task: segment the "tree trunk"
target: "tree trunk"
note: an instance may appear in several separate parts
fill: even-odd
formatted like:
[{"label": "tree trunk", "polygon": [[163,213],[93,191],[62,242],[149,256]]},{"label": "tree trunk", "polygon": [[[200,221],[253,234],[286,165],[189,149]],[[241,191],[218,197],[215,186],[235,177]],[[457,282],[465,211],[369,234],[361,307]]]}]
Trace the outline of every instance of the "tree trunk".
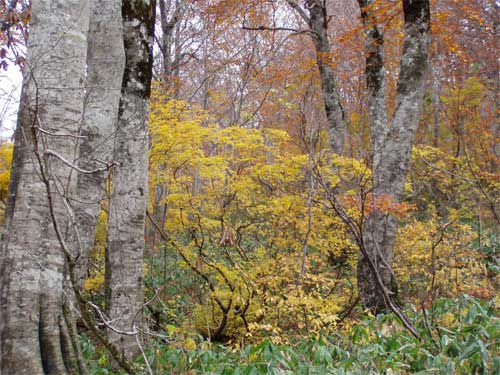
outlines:
[{"label": "tree trunk", "polygon": [[[82,138],[80,148],[79,164],[82,169],[93,170],[103,167],[105,162],[112,166],[114,142],[114,133],[116,126],[125,59],[123,40],[121,5],[122,0],[94,0],[88,38],[87,75],[87,93],[85,98],[83,124],[81,132]],[[89,174],[79,174],[77,182],[77,194],[79,201],[75,203],[75,211],[79,234],[79,241],[75,245],[75,249],[79,249],[79,256],[77,264],[77,275],[81,286],[87,272],[89,256],[93,246],[96,228],[101,209],[101,204],[106,192],[106,181],[109,174],[108,170],[97,173]]]},{"label": "tree trunk", "polygon": [[74,230],[66,205],[75,190],[75,173],[61,158],[73,164],[78,150],[78,132],[82,117],[89,15],[87,0],[39,0],[32,3],[32,15],[23,90],[15,141],[15,148],[5,234],[2,240],[2,254],[0,294],[0,374],[62,374],[78,372],[74,357],[74,344],[69,337],[63,307],[63,291],[65,260],[55,230],[55,219],[62,236],[66,239]]},{"label": "tree trunk", "polygon": [[311,29],[313,33],[312,37],[315,47],[317,63],[319,69],[323,99],[327,119],[329,143],[333,152],[340,155],[344,155],[344,146],[347,129],[344,110],[340,101],[340,97],[336,84],[334,71],[330,65],[331,53],[331,49],[328,37],[328,19],[326,7],[323,1],[317,0],[308,0],[307,5],[309,9],[309,20]]},{"label": "tree trunk", "polygon": [[[143,300],[143,263],[145,216],[147,204],[148,180],[148,118],[152,71],[152,46],[155,16],[155,1],[139,0],[124,0],[122,6],[124,41],[126,61],[122,84],[118,123],[115,141],[114,161],[120,164],[113,171],[113,181],[108,220],[108,245],[106,255],[106,274],[109,303],[109,315],[115,327],[121,330],[130,331],[140,323]],[[118,334],[110,331],[110,338],[117,344],[125,358],[132,359],[138,354],[138,347],[134,336]]]},{"label": "tree trunk", "polygon": [[439,144],[441,113],[440,90],[440,84],[439,77],[443,74],[440,72],[438,73],[437,61],[434,66],[435,67],[431,66],[432,76],[432,94],[433,116],[433,120],[432,143],[433,147],[438,148]]},{"label": "tree trunk", "polygon": [[[420,116],[424,91],[425,74],[427,70],[430,23],[430,7],[429,0],[403,0],[403,5],[405,28],[405,36],[396,93],[396,106],[390,129],[385,130],[382,113],[385,109],[385,89],[380,76],[383,72],[383,63],[380,59],[382,47],[376,47],[374,53],[369,49],[367,65],[367,80],[372,121],[373,167],[373,210],[366,219],[363,234],[363,239],[366,255],[361,256],[358,265],[358,286],[363,305],[375,312],[386,310],[387,302],[376,277],[378,273],[389,295],[395,296],[397,288],[391,267],[392,263],[394,241],[397,229],[397,219],[389,213],[378,210],[376,204],[378,199],[389,198],[396,203],[400,202],[403,196],[405,183],[411,157],[411,152]],[[368,33],[367,44],[375,43],[374,33]],[[362,6],[372,1],[359,1]]]},{"label": "tree trunk", "polygon": [[368,101],[369,111],[371,118],[371,128],[372,152],[373,158],[372,162],[374,166],[380,165],[381,150],[385,142],[388,130],[386,100],[386,77],[384,63],[384,38],[382,25],[377,24],[369,7],[374,5],[375,0],[359,0],[364,29],[366,34],[365,39],[365,51],[366,55],[365,66],[365,71],[368,95]]}]

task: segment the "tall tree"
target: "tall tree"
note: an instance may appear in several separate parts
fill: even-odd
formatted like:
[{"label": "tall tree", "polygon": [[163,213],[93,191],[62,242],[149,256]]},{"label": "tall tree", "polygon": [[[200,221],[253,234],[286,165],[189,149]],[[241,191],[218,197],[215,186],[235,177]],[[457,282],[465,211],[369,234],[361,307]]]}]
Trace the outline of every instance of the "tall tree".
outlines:
[{"label": "tall tree", "polygon": [[159,14],[161,31],[160,50],[162,57],[162,82],[168,84],[170,83],[169,88],[174,90],[174,92],[178,91],[178,83],[179,65],[182,57],[179,48],[179,39],[180,25],[187,10],[188,4],[187,0],[159,0]]},{"label": "tall tree", "polygon": [[332,53],[328,33],[329,18],[327,8],[326,1],[320,0],[307,0],[305,3],[307,10],[306,12],[295,0],[287,0],[288,4],[299,14],[309,27],[312,40],[315,47],[316,59],[320,75],[322,93],[328,125],[328,131],[330,147],[336,154],[343,155],[344,151],[344,146],[347,128],[346,121],[346,115],[340,99],[340,96],[331,62]]},{"label": "tall tree", "polygon": [[84,0],[39,0],[32,3],[32,14],[25,69],[22,98],[16,132],[14,157],[6,218],[6,229],[2,241],[0,299],[0,374],[64,374],[74,369],[73,354],[74,348],[68,336],[68,327],[63,307],[65,274],[66,262],[61,245],[75,229],[67,207],[75,188],[74,164],[78,149],[78,132],[82,115],[86,65],[87,35],[89,20],[89,3]]},{"label": "tall tree", "polygon": [[428,54],[430,35],[430,0],[403,0],[404,25],[405,35],[396,90],[395,110],[390,125],[387,122],[385,91],[385,76],[383,52],[383,36],[379,25],[374,24],[370,16],[370,6],[375,2],[370,0],[358,0],[362,10],[362,16],[367,27],[366,43],[367,47],[366,73],[371,119],[371,129],[373,160],[373,191],[371,204],[373,208],[366,219],[363,232],[364,251],[358,263],[358,286],[363,305],[376,312],[385,310],[397,292],[397,288],[391,266],[393,257],[393,248],[398,222],[394,216],[378,208],[378,200],[390,198],[394,203],[401,202],[410,161],[412,148],[421,112],[425,79],[429,59]]},{"label": "tall tree", "polygon": [[77,191],[78,201],[74,201],[78,232],[78,236],[73,245],[78,254],[77,271],[80,285],[85,278],[90,252],[93,246],[96,228],[101,209],[101,204],[106,192],[106,182],[110,170],[114,165],[113,161],[114,133],[116,126],[125,59],[122,28],[121,0],[112,0],[102,1],[94,0],[89,30],[87,65],[87,90],[84,106],[84,113],[82,127],[80,134],[81,138],[79,164],[81,168],[89,170],[103,170],[92,174],[79,173],[77,180]]},{"label": "tall tree", "polygon": [[[149,99],[151,91],[152,65],[152,47],[155,19],[155,11],[156,5],[154,0],[123,0],[122,7],[124,44],[126,60],[121,90],[118,121],[115,138],[114,160],[119,166],[113,170],[112,194],[109,205],[108,228],[108,244],[106,254],[106,273],[109,303],[109,315],[118,330],[131,331],[140,323],[142,306],[144,297],[143,288],[143,263],[145,222],[148,192],[148,129]],[[110,337],[120,346],[124,358],[132,358],[139,352],[135,335],[121,335],[111,330]]]}]

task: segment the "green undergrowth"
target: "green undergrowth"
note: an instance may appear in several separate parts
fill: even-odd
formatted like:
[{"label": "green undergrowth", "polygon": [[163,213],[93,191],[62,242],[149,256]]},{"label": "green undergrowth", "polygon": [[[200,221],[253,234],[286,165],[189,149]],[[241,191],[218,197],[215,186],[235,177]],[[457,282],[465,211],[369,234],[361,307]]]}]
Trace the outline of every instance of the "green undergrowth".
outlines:
[{"label": "green undergrowth", "polygon": [[[439,300],[425,314],[415,309],[407,311],[421,337],[417,339],[404,329],[392,314],[366,318],[355,322],[350,322],[325,336],[286,345],[274,345],[272,338],[240,349],[199,341],[195,350],[188,350],[174,344],[154,340],[148,343],[147,355],[154,374],[370,374],[500,374],[499,332],[500,326],[497,303],[493,300],[483,301],[464,295],[456,299]],[[104,350],[93,346],[89,340],[83,338],[84,354],[89,364],[91,374],[115,374],[110,368],[108,358]],[[141,374],[145,368],[144,360],[140,358],[135,362]]]}]

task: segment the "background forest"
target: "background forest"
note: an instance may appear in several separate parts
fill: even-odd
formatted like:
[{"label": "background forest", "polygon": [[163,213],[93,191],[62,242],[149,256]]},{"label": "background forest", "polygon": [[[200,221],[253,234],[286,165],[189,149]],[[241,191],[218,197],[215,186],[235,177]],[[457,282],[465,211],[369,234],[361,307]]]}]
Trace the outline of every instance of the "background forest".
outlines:
[{"label": "background forest", "polygon": [[[498,298],[500,281],[498,148],[499,128],[498,1],[481,0],[435,0],[430,2],[430,37],[425,55],[426,61],[422,76],[409,95],[418,107],[414,135],[402,132],[394,141],[394,149],[408,148],[408,171],[395,179],[383,177],[383,160],[397,154],[392,148],[378,154],[375,134],[379,115],[383,128],[398,123],[405,57],[409,26],[401,1],[157,0],[149,118],[149,199],[145,213],[142,314],[141,347],[124,370],[82,317],[76,321],[82,353],[90,373],[219,374],[358,374],[381,373],[493,374],[500,372]],[[103,187],[88,269],[81,276],[82,295],[102,332],[113,289],[109,272],[113,260],[107,257],[113,189],[112,168]],[[29,6],[20,1],[12,6],[3,1],[0,62],[3,69],[18,69],[31,18]],[[14,144],[5,141],[0,147],[0,199],[6,208]],[[363,274],[370,254],[380,261],[381,292]],[[378,238],[381,227],[386,234],[394,228],[394,241]],[[366,228],[375,228],[375,239],[366,234]],[[409,118],[402,119],[403,126],[411,127]],[[421,89],[421,101],[412,95]]]}]

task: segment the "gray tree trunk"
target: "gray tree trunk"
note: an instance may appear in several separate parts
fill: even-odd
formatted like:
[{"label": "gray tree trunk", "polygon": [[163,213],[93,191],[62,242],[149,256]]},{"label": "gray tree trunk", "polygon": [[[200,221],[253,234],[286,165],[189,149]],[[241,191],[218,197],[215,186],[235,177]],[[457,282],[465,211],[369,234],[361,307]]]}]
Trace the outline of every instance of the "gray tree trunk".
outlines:
[{"label": "gray tree trunk", "polygon": [[367,7],[372,6],[377,1],[373,0],[359,0],[364,29],[365,27],[365,52],[366,54],[365,71],[368,95],[368,102],[371,119],[371,132],[373,163],[374,167],[380,165],[381,151],[384,144],[388,130],[386,100],[386,77],[384,63],[384,42],[383,27],[375,22],[373,16]]},{"label": "gray tree trunk", "polygon": [[325,2],[320,0],[307,0],[307,6],[309,9],[309,15],[310,25],[312,32],[312,38],[315,46],[317,63],[319,69],[323,99],[327,119],[329,143],[333,152],[340,155],[344,155],[344,146],[347,129],[345,115],[341,102],[335,79],[335,74],[329,63],[331,56],[331,48],[328,36],[328,17]]},{"label": "gray tree trunk", "polygon": [[[141,320],[141,310],[144,298],[143,287],[143,267],[144,235],[148,186],[148,125],[149,103],[152,73],[152,46],[156,5],[154,0],[124,0],[122,6],[124,41],[126,61],[122,84],[117,131],[115,140],[114,159],[120,165],[113,170],[112,194],[109,206],[108,227],[108,244],[106,254],[106,278],[108,290],[109,315],[117,329],[131,332],[135,324],[139,324]],[[134,336],[121,335],[110,331],[110,337],[121,350],[125,358],[134,358],[138,353],[138,347]]]},{"label": "gray tree trunk", "polygon": [[[121,0],[93,0],[92,15],[89,28],[87,66],[87,92],[85,100],[84,113],[81,136],[79,164],[82,169],[93,170],[105,167],[106,162],[111,169],[113,156],[114,140],[125,60],[122,25]],[[103,171],[98,173],[88,174],[79,174],[77,181],[77,194],[78,200],[75,204],[75,211],[79,232],[79,239],[74,248],[79,250],[79,256],[77,264],[77,275],[81,285],[85,278],[87,272],[89,256],[93,246],[96,228],[101,209],[101,204],[106,192],[106,182],[110,171]]]},{"label": "gray tree trunk", "polygon": [[432,74],[432,94],[433,116],[433,120],[432,145],[437,148],[439,145],[440,126],[441,118],[441,103],[439,93],[440,95],[440,84],[439,77],[443,75],[440,72],[436,61],[435,65],[430,67]]},{"label": "gray tree trunk", "polygon": [[328,134],[330,147],[335,154],[344,155],[344,146],[347,129],[345,113],[340,100],[340,96],[336,84],[335,75],[333,70],[329,63],[331,56],[331,48],[328,36],[328,17],[325,0],[308,0],[304,1],[306,7],[308,12],[303,9],[296,0],[287,0],[287,2],[307,24],[310,29],[312,38],[315,48],[317,63],[320,75],[322,93],[328,126]]},{"label": "gray tree trunk", "polygon": [[[388,198],[397,203],[401,201],[411,156],[411,152],[420,116],[424,91],[425,76],[428,64],[428,52],[430,24],[430,7],[429,0],[403,0],[405,35],[397,85],[395,112],[389,129],[384,122],[387,118],[385,114],[385,89],[383,67],[382,37],[376,25],[367,34],[368,55],[366,72],[372,121],[373,170],[373,199],[376,205],[377,199]],[[377,279],[377,272],[389,295],[395,297],[397,286],[392,272],[393,246],[398,224],[396,218],[387,212],[381,212],[375,208],[367,217],[363,232],[363,241],[366,254],[361,255],[358,265],[358,288],[363,305],[375,312],[386,310],[387,302]],[[373,1],[359,1],[360,5],[363,6]],[[362,12],[363,16],[367,19],[367,12]]]},{"label": "gray tree trunk", "polygon": [[0,293],[0,369],[1,375],[14,374],[64,374],[78,370],[74,358],[74,343],[69,338],[63,306],[63,291],[65,260],[54,227],[55,217],[62,237],[68,237],[74,228],[65,205],[75,189],[75,173],[60,157],[73,164],[78,148],[78,132],[82,117],[89,15],[87,0],[40,0],[32,2],[32,14],[22,98],[16,133],[14,159],[7,212],[5,235],[2,240],[2,255]]}]

